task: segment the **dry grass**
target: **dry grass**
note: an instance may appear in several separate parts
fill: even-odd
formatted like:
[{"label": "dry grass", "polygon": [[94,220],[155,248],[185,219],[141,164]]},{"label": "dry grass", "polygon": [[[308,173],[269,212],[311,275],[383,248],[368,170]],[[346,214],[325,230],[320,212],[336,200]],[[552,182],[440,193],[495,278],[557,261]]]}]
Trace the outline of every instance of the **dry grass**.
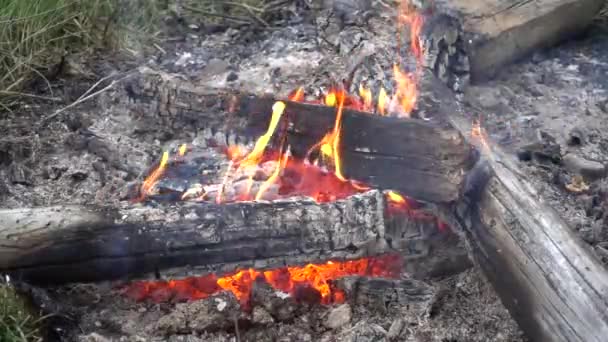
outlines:
[{"label": "dry grass", "polygon": [[243,25],[252,25],[266,27],[270,27],[272,19],[288,8],[288,5],[294,2],[293,0],[190,0],[183,4],[184,9],[204,18],[206,24],[213,23],[227,25],[234,25],[238,26]]},{"label": "dry grass", "polygon": [[135,0],[0,0],[0,105],[2,97],[13,96],[21,91],[22,87],[33,77],[43,77],[54,66],[58,64],[63,56],[70,53],[86,51],[97,47],[114,48],[128,45],[142,39],[132,39],[134,35],[147,31],[149,24],[155,22],[150,18],[158,14],[159,1]]},{"label": "dry grass", "polygon": [[40,324],[42,319],[38,317],[29,310],[26,302],[8,285],[0,285],[0,341],[5,342],[33,342],[42,341],[40,330]]}]

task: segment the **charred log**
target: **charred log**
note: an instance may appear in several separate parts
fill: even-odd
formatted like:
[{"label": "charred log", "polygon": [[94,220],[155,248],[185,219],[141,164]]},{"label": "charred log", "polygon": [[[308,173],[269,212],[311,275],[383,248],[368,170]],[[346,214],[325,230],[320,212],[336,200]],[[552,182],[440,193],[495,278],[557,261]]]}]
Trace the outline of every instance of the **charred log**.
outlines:
[{"label": "charred log", "polygon": [[344,291],[349,301],[355,305],[363,305],[381,312],[400,312],[404,307],[408,306],[411,310],[415,309],[416,305],[420,305],[420,312],[424,312],[433,299],[434,293],[433,288],[421,281],[410,279],[398,279],[372,278],[356,276],[339,278],[335,283],[336,287]]},{"label": "charred log", "polygon": [[[491,142],[487,142],[479,147],[484,157],[468,175],[463,198],[453,205],[443,206],[446,218],[453,227],[458,227],[463,232],[473,258],[493,285],[507,309],[531,341],[603,341],[608,333],[608,271],[577,235],[554,210],[546,205],[511,156],[507,155]],[[452,115],[451,123],[462,132],[471,132],[471,124]],[[437,93],[442,95],[443,101],[457,108],[458,104],[448,90],[437,87]]]},{"label": "charred log", "polygon": [[[340,154],[344,176],[364,182],[373,187],[400,191],[415,199],[434,202],[449,202],[457,199],[467,170],[472,166],[473,158],[471,150],[459,133],[445,124],[442,119],[429,122],[376,116],[348,109],[343,112]],[[127,106],[132,112],[151,119],[140,125],[148,130],[170,131],[193,135],[203,127],[221,127],[220,131],[237,133],[218,134],[222,144],[241,143],[256,138],[265,132],[271,117],[274,98],[253,96],[229,96],[206,89],[198,88],[184,81],[178,82],[169,75],[144,70],[127,85],[131,99]],[[287,107],[280,125],[293,154],[302,157],[334,127],[336,116],[336,108],[286,101]],[[426,117],[436,114],[441,101],[432,97],[428,101],[423,96],[416,113]],[[420,86],[423,90],[433,88],[434,79],[427,79],[431,84]],[[275,147],[279,142],[281,134],[274,134]],[[228,107],[233,111],[232,115],[222,115]]]},{"label": "charred log", "polygon": [[[399,190],[412,197],[441,203],[440,207],[453,227],[460,227],[470,246],[471,253],[494,286],[504,303],[531,341],[603,341],[608,332],[608,272],[553,209],[539,202],[540,197],[511,160],[497,148],[485,152],[485,161],[467,175],[469,156],[468,144],[461,138],[471,133],[471,125],[458,121],[455,116],[459,106],[452,94],[437,78],[424,75],[417,112],[438,114],[450,120],[450,128],[440,118],[430,123],[379,117],[355,112],[346,112],[344,117],[342,154],[345,161],[345,174],[378,187]],[[586,24],[596,2],[590,1],[555,1],[544,3],[522,2],[491,15],[481,15],[481,22],[494,18],[511,19],[523,10],[528,12],[517,20],[506,20],[512,27],[499,27],[478,37],[469,37],[465,29],[479,27],[465,21],[454,21],[462,28],[455,41],[472,42],[465,50],[474,80],[493,73],[495,69],[543,44],[542,40],[555,42],[557,35],[565,30],[577,31]],[[314,144],[333,127],[336,112],[331,108],[288,102],[287,111],[301,115],[285,115],[291,147],[306,146],[305,139]],[[381,169],[356,165],[360,173],[350,173],[348,154],[357,155],[357,151],[344,146],[359,146],[361,140],[368,146],[370,151],[387,151],[398,160],[408,160],[410,165],[399,165],[397,177],[388,177],[381,181],[373,178],[393,171],[388,163]],[[263,130],[267,126],[273,100],[242,98],[236,117],[242,120],[237,126]],[[563,15],[578,6],[584,9],[573,15]],[[537,27],[538,36],[524,33]],[[434,170],[442,170],[454,176],[449,178]],[[377,143],[382,143],[382,149],[371,148]],[[530,13],[542,19],[536,22]],[[543,11],[529,11],[538,7]],[[429,160],[440,160],[435,165]],[[462,185],[469,186],[464,192]],[[503,45],[510,48],[496,48]]]},{"label": "charred log", "polygon": [[604,4],[603,0],[551,0],[540,2],[534,1],[512,0],[472,1],[468,0],[432,1],[432,8],[426,18],[421,37],[426,56],[426,65],[444,82],[452,89],[462,89],[469,81],[478,82],[492,77],[506,65],[535,51],[558,43],[581,33],[592,21]]},{"label": "charred log", "polygon": [[221,266],[270,268],[293,264],[325,261],[332,258],[355,258],[399,251],[407,259],[419,259],[427,256],[429,246],[426,239],[436,228],[435,221],[421,221],[406,216],[388,216],[384,195],[376,190],[331,203],[319,204],[312,201],[300,199],[265,202],[247,202],[227,204],[181,203],[160,208],[130,206],[120,209],[101,209],[77,207],[64,207],[6,210],[0,211],[0,271],[19,279],[40,283],[55,283],[104,280],[140,276],[156,272],[179,268],[198,273],[217,270]]},{"label": "charred log", "polygon": [[[459,197],[466,173],[473,163],[474,158],[469,147],[459,132],[444,125],[438,120],[431,122],[414,119],[405,120],[401,118],[379,116],[344,108],[342,115],[339,153],[342,173],[347,178],[357,180],[376,188],[396,190],[418,200],[440,203],[454,201]],[[287,137],[285,143],[289,145],[293,154],[302,157],[334,127],[336,119],[336,108],[326,106],[285,101],[286,109],[282,117],[282,123]],[[248,128],[250,133],[260,135],[264,133],[270,120],[275,99],[250,96],[240,96],[236,101],[236,117],[242,121],[239,126]],[[276,133],[276,145],[282,135]]]},{"label": "charred log", "polygon": [[555,341],[603,341],[608,331],[608,271],[575,233],[559,216],[555,211],[545,205],[515,165],[495,150],[492,157],[499,159],[481,164],[471,175],[470,190],[462,203],[453,210],[453,214],[465,233],[477,262],[493,285],[504,304],[530,340]]}]

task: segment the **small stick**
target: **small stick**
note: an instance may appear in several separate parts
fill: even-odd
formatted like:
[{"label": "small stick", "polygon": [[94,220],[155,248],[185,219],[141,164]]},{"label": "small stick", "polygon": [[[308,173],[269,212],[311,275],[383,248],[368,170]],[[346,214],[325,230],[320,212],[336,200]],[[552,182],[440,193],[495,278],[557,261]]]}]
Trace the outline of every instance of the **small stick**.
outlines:
[{"label": "small stick", "polygon": [[118,83],[122,81],[131,76],[131,73],[119,79],[114,80],[107,86],[93,93],[89,93],[96,88],[98,84],[110,76],[107,76],[98,81],[74,102],[58,110],[53,113],[42,118],[37,125],[38,129],[45,123],[49,120],[57,116],[67,110],[101,94],[106,91],[114,87]]},{"label": "small stick", "polygon": [[238,324],[238,320],[236,316],[234,316],[233,319],[234,319],[235,329],[236,341],[239,342],[241,341],[240,336],[239,328]]}]

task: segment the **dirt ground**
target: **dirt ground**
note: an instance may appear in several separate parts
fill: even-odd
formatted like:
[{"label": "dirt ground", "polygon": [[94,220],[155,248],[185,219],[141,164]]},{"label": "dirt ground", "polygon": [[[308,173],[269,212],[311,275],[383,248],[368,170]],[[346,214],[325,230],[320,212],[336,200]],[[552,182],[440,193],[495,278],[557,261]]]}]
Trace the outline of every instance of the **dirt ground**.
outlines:
[{"label": "dirt ground", "polygon": [[[608,182],[605,178],[608,153],[608,52],[608,29],[597,25],[584,37],[538,53],[504,70],[496,80],[468,88],[459,98],[470,118],[480,117],[493,142],[502,145],[519,157],[530,178],[541,191],[544,200],[554,207],[604,261],[608,262]],[[71,341],[364,341],[523,341],[520,331],[478,269],[474,268],[447,279],[436,279],[431,282],[437,293],[432,303],[418,310],[386,313],[363,306],[348,307],[351,313],[337,328],[323,324],[337,307],[318,307],[305,311],[287,323],[261,319],[246,327],[225,327],[212,332],[202,330],[158,329],[158,324],[164,316],[178,317],[177,321],[194,319],[201,312],[169,304],[134,303],[119,295],[110,284],[82,284],[60,288],[31,290],[35,301],[55,306],[43,308],[58,315],[50,321],[50,340]],[[62,98],[55,103],[36,98],[10,113],[2,113],[0,120],[0,206],[11,208],[65,203],[108,204],[119,200],[130,182],[139,179],[158,158],[163,148],[181,143],[197,143],[190,132],[175,132],[170,136],[136,130],[138,121],[114,99],[124,91],[116,87],[106,91],[96,99],[54,114],[60,109],[73,102],[95,82],[80,75],[66,76],[52,82],[52,95],[44,84],[34,85],[41,95]],[[367,69],[374,83],[385,82],[396,44],[393,12],[379,3],[368,25],[352,25],[340,30],[335,23],[325,24],[323,16],[307,12],[293,17],[288,24],[264,31],[230,29],[214,33],[204,32],[201,23],[184,18],[184,25],[173,27],[175,38],[139,59],[103,56],[83,66],[99,77],[116,74],[100,84],[98,90],[128,72],[142,66],[173,73],[207,87],[285,94],[301,85],[313,95],[329,85],[329,80],[342,78],[356,57],[372,51],[381,70]],[[576,174],[585,174],[584,182],[577,182]],[[175,316],[181,309],[194,315]]]}]

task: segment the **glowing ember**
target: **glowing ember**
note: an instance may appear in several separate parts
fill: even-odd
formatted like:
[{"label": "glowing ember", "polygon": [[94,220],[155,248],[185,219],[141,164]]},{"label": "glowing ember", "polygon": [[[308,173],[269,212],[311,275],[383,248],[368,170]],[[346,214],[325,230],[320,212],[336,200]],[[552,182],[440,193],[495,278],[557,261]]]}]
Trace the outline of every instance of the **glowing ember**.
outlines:
[{"label": "glowing ember", "polygon": [[[323,96],[313,100],[307,99],[303,88],[298,88],[286,98],[291,101],[320,104],[336,108],[336,116],[333,129],[325,134],[321,140],[313,144],[304,158],[294,158],[285,144],[286,138],[278,127],[286,108],[286,102],[277,101],[272,108],[272,116],[266,131],[250,150],[243,146],[228,146],[223,151],[229,160],[228,171],[223,175],[222,184],[197,184],[181,193],[181,200],[228,202],[234,201],[269,200],[298,196],[306,196],[318,202],[330,202],[369,190],[368,186],[346,178],[343,173],[340,149],[343,111],[348,108],[372,114],[408,117],[415,108],[418,94],[418,76],[421,70],[423,51],[418,37],[423,23],[422,17],[404,4],[399,13],[399,26],[408,25],[410,29],[410,49],[416,59],[416,70],[409,73],[398,65],[393,66],[394,90],[391,94],[381,87],[374,102],[374,91],[360,84],[357,95],[348,94],[342,86],[334,86]],[[205,298],[223,290],[230,291],[247,307],[255,281],[265,281],[276,289],[289,294],[297,300],[298,289],[311,288],[318,292],[322,303],[344,302],[344,293],[332,286],[332,280],[351,275],[398,278],[402,265],[400,257],[391,255],[350,261],[330,261],[323,264],[309,264],[305,266],[292,266],[266,271],[247,269],[220,277],[212,275],[167,281],[146,281],[131,283],[124,292],[134,300],[169,301],[185,301]],[[435,220],[441,229],[448,229],[446,224],[419,210],[418,204],[393,191],[386,192],[387,210],[422,220]],[[154,169],[141,186],[141,200],[146,198],[170,165],[168,152],[164,152],[158,167]],[[183,160],[189,148],[185,144],[179,147],[177,155]]]},{"label": "glowing ember", "polygon": [[294,299],[298,301],[297,290],[303,287],[308,287],[316,290],[320,295],[322,304],[339,303],[344,301],[344,293],[332,286],[332,281],[342,277],[354,275],[389,278],[398,278],[402,267],[402,258],[397,255],[383,255],[385,256],[345,261],[331,261],[321,264],[310,264],[303,266],[292,266],[265,271],[250,269],[243,270],[220,277],[211,275],[166,281],[142,281],[131,283],[124,289],[124,293],[130,298],[138,301],[149,300],[154,302],[177,301],[185,301],[202,299],[223,290],[230,291],[237,297],[244,308],[248,307],[252,289],[256,280],[264,280],[277,290],[290,294]]}]

